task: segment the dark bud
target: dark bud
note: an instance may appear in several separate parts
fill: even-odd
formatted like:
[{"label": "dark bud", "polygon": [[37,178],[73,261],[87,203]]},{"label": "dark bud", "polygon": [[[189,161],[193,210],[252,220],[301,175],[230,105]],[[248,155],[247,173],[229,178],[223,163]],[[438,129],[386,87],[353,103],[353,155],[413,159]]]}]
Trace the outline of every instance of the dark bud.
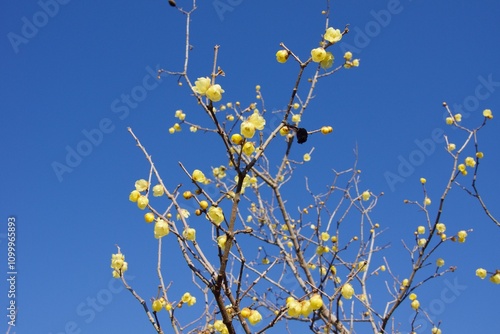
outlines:
[{"label": "dark bud", "polygon": [[301,144],[306,142],[308,137],[308,133],[306,129],[304,128],[298,128],[296,132],[297,140],[298,143]]},{"label": "dark bud", "polygon": [[168,0],[169,4],[173,7],[176,7],[176,2],[173,0]]}]

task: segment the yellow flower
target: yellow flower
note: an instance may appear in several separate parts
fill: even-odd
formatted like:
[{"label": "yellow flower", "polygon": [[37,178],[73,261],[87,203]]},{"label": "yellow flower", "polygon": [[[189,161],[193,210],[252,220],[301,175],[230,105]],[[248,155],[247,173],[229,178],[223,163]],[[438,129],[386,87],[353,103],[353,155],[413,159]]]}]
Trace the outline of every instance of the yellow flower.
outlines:
[{"label": "yellow flower", "polygon": [[288,51],[284,50],[278,50],[276,54],[276,58],[279,63],[285,63],[287,61],[288,57],[289,56]]},{"label": "yellow flower", "polygon": [[482,268],[478,268],[475,273],[479,278],[483,279],[487,276],[487,272],[486,270]]},{"label": "yellow flower", "polygon": [[473,167],[475,167],[476,163],[476,161],[471,157],[467,157],[465,160],[465,162],[466,166]]},{"label": "yellow flower", "polygon": [[444,259],[440,258],[439,257],[436,261],[436,266],[438,267],[442,267],[445,263]]},{"label": "yellow flower", "polygon": [[347,283],[343,285],[341,291],[342,296],[346,299],[351,299],[354,294],[354,290],[351,284]]},{"label": "yellow flower", "polygon": [[189,228],[188,226],[183,232],[183,237],[188,240],[190,241],[194,241],[196,238],[196,230],[193,228]]},{"label": "yellow flower", "polygon": [[363,197],[361,198],[365,201],[368,201],[370,197],[370,192],[367,190],[363,192],[361,196]]},{"label": "yellow flower", "polygon": [[289,128],[285,126],[284,126],[280,128],[279,132],[281,136],[284,136],[288,134],[289,132]]},{"label": "yellow flower", "polygon": [[231,136],[231,140],[234,144],[239,145],[244,141],[244,139],[241,135],[236,133]]},{"label": "yellow flower", "polygon": [[436,230],[440,233],[442,233],[446,231],[446,225],[443,223],[440,223],[436,224]]},{"label": "yellow flower", "polygon": [[386,269],[385,265],[382,265],[379,267],[381,271],[386,271]]},{"label": "yellow flower", "polygon": [[450,152],[456,149],[456,145],[452,143],[448,144],[448,151],[450,151]]},{"label": "yellow flower", "polygon": [[326,56],[324,58],[320,63],[321,67],[326,70],[332,67],[334,62],[334,57],[332,53],[330,52],[326,52]]},{"label": "yellow flower", "polygon": [[446,124],[451,125],[454,123],[454,118],[452,117],[447,117],[445,121],[446,121]]},{"label": "yellow flower", "polygon": [[292,105],[293,109],[297,110],[300,106],[300,104],[299,103],[295,103]]},{"label": "yellow flower", "polygon": [[287,306],[288,310],[287,311],[289,316],[296,317],[300,315],[302,310],[302,306],[299,302],[294,299],[287,301]]},{"label": "yellow flower", "polygon": [[164,300],[162,299],[157,299],[153,301],[152,306],[153,311],[157,312],[161,310],[163,308]]},{"label": "yellow flower", "polygon": [[148,181],[147,181],[144,179],[140,179],[135,182],[135,187],[137,191],[141,192],[147,190],[147,189],[149,185]]},{"label": "yellow flower", "polygon": [[305,153],[307,154],[304,154],[303,159],[306,163],[307,162],[311,160],[311,157],[309,153]]},{"label": "yellow flower", "polygon": [[242,150],[244,151],[242,152],[249,156],[255,151],[254,143],[252,142],[246,142],[243,146]]},{"label": "yellow flower", "polygon": [[326,55],[326,51],[321,47],[317,47],[319,48],[312,49],[311,52],[312,59],[313,61],[318,63],[325,59]]},{"label": "yellow flower", "polygon": [[311,307],[313,310],[317,310],[321,308],[323,306],[323,302],[321,296],[318,294],[314,294],[310,299],[310,303]]},{"label": "yellow flower", "polygon": [[431,204],[431,202],[430,198],[426,197],[425,197],[424,201],[424,205],[427,206]]},{"label": "yellow flower", "polygon": [[227,326],[220,320],[216,320],[214,323],[214,327],[219,333],[223,334],[227,334],[228,332]]},{"label": "yellow flower", "polygon": [[177,213],[176,218],[177,220],[181,220],[181,216],[185,218],[189,218],[190,214],[190,212],[186,209],[180,208]]},{"label": "yellow flower", "polygon": [[427,240],[424,238],[420,238],[418,241],[418,246],[420,247],[424,247],[426,244]]},{"label": "yellow flower", "polygon": [[459,164],[458,166],[458,170],[464,174],[464,171],[466,175],[466,168],[465,164]]},{"label": "yellow flower", "polygon": [[326,134],[324,135],[331,133],[333,130],[334,129],[330,126],[323,126],[321,129],[322,134]]},{"label": "yellow flower", "polygon": [[322,232],[320,238],[321,236],[321,240],[325,242],[329,240],[330,236],[327,232]]},{"label": "yellow flower", "polygon": [[456,122],[461,122],[462,116],[461,114],[456,114],[455,113],[454,118]]},{"label": "yellow flower", "polygon": [[425,184],[427,182],[425,178],[420,178],[420,182],[423,184]]},{"label": "yellow flower", "polygon": [[248,319],[251,325],[255,325],[261,321],[262,319],[262,315],[256,310],[252,310],[250,316],[249,315]]},{"label": "yellow flower", "polygon": [[339,29],[335,29],[331,27],[329,27],[326,31],[323,38],[331,43],[335,43],[341,40],[342,38],[342,34],[340,30]]},{"label": "yellow flower", "polygon": [[224,235],[222,235],[217,238],[217,242],[218,246],[222,249],[225,249],[226,241],[227,241],[227,237],[224,233]]},{"label": "yellow flower", "polygon": [[197,182],[204,183],[205,183],[206,179],[205,175],[199,170],[197,169],[193,171],[192,175],[192,179]]},{"label": "yellow flower", "polygon": [[217,84],[210,86],[206,91],[206,95],[211,101],[216,102],[220,101],[222,98],[222,93],[226,92],[221,88],[222,87],[218,84]]},{"label": "yellow flower", "polygon": [[195,82],[195,87],[193,87],[193,91],[203,96],[205,95],[211,84],[211,82],[210,78],[206,77],[199,77]]},{"label": "yellow flower", "polygon": [[159,197],[163,195],[164,193],[164,189],[162,185],[158,184],[153,187],[153,194],[155,197]]},{"label": "yellow flower", "polygon": [[154,221],[155,217],[153,213],[149,212],[144,215],[145,222],[150,223]]},{"label": "yellow flower", "polygon": [[123,266],[125,262],[125,258],[124,254],[120,253],[116,253],[118,254],[112,254],[111,264],[111,268],[118,270],[122,269]]},{"label": "yellow flower", "polygon": [[415,301],[414,299],[411,303],[411,307],[415,310],[419,310],[418,309],[420,305],[419,301],[415,299]]},{"label": "yellow flower", "polygon": [[351,60],[353,55],[352,54],[351,52],[347,51],[344,55],[344,59],[347,61],[350,61]]},{"label": "yellow flower", "polygon": [[491,276],[490,278],[490,282],[494,283],[495,284],[500,284],[500,273],[497,272],[497,273]]},{"label": "yellow flower", "polygon": [[190,131],[194,133],[195,132],[197,132],[198,128],[195,126],[191,126],[190,129]]},{"label": "yellow flower", "polygon": [[240,313],[243,318],[248,318],[250,315],[252,311],[252,310],[246,307],[242,309]]},{"label": "yellow flower", "polygon": [[211,221],[218,226],[224,219],[224,215],[222,209],[223,208],[211,206],[209,209],[207,214]]},{"label": "yellow flower", "polygon": [[246,138],[251,138],[254,136],[256,128],[254,124],[248,120],[244,121],[243,121],[240,126],[240,131],[242,135]]},{"label": "yellow flower", "polygon": [[412,301],[417,299],[417,295],[415,293],[411,293],[409,296],[409,299]]},{"label": "yellow flower", "polygon": [[258,110],[256,109],[255,109],[253,114],[252,115],[248,117],[247,121],[254,125],[255,129],[259,130],[263,130],[266,123],[265,119],[260,115]]},{"label": "yellow flower", "polygon": [[358,262],[357,267],[360,272],[365,272],[367,269],[367,265],[363,260],[362,262]]},{"label": "yellow flower", "polygon": [[483,111],[483,115],[485,118],[492,119],[493,117],[492,111],[490,109],[486,109]]},{"label": "yellow flower", "polygon": [[187,293],[184,293],[182,297],[181,298],[181,299],[183,303],[187,303],[192,297],[190,293],[189,292],[185,292]]},{"label": "yellow flower", "polygon": [[463,230],[462,230],[457,233],[458,239],[459,242],[461,243],[465,242],[465,240],[467,236],[467,232]]},{"label": "yellow flower", "polygon": [[300,302],[301,310],[300,312],[302,316],[307,317],[308,317],[313,310],[312,309],[311,304],[309,300],[304,300]]},{"label": "yellow flower", "polygon": [[409,286],[409,280],[407,279],[403,279],[402,283],[402,287],[405,288]]},{"label": "yellow flower", "polygon": [[137,202],[137,201],[141,195],[139,191],[135,190],[134,190],[130,193],[129,198],[129,200],[133,202]]},{"label": "yellow flower", "polygon": [[296,114],[292,116],[292,122],[297,123],[299,123],[301,120],[301,116],[300,114]]},{"label": "yellow flower", "polygon": [[433,327],[431,333],[432,334],[442,334],[441,330],[439,328]]},{"label": "yellow flower", "polygon": [[170,230],[169,229],[168,223],[164,220],[160,218],[157,218],[154,228],[154,236],[157,240],[158,239],[169,234]]},{"label": "yellow flower", "polygon": [[477,151],[476,156],[478,159],[482,159],[484,157],[484,153],[482,152],[478,152]]},{"label": "yellow flower", "polygon": [[146,208],[149,202],[148,198],[146,196],[142,195],[138,198],[137,202],[137,206],[142,210]]},{"label": "yellow flower", "polygon": [[425,232],[425,227],[423,226],[418,226],[417,230],[418,234],[424,234]]}]

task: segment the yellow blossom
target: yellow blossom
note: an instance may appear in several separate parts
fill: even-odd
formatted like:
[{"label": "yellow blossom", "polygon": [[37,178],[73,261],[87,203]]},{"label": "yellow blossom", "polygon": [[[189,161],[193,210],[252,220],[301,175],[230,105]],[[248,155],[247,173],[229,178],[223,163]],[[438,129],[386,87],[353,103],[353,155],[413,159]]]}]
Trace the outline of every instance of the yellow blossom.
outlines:
[{"label": "yellow blossom", "polygon": [[354,294],[354,290],[351,284],[347,283],[342,286],[341,291],[342,296],[346,299],[351,299]]},{"label": "yellow blossom", "polygon": [[247,121],[253,124],[256,130],[263,130],[266,123],[265,119],[260,115],[258,110],[256,109],[255,109],[253,114],[252,115],[248,117]]},{"label": "yellow blossom", "polygon": [[242,152],[249,156],[255,151],[254,143],[252,142],[246,142],[243,146],[242,150],[244,151]]},{"label": "yellow blossom", "polygon": [[129,198],[129,200],[133,202],[137,202],[137,201],[141,195],[139,191],[135,190],[134,190],[130,193]]},{"label": "yellow blossom", "polygon": [[147,190],[147,189],[149,185],[148,181],[147,181],[144,179],[140,179],[135,182],[135,187],[137,191],[141,192]]},{"label": "yellow blossom", "polygon": [[476,161],[471,157],[467,157],[465,160],[465,162],[466,166],[471,167],[475,167],[476,163]]},{"label": "yellow blossom", "polygon": [[292,105],[293,109],[297,110],[295,109],[297,109],[301,106],[300,105],[299,103],[295,103]]},{"label": "yellow blossom", "polygon": [[292,116],[292,122],[297,123],[299,123],[301,120],[301,116],[300,114],[296,114]]},{"label": "yellow blossom", "polygon": [[490,282],[494,283],[495,284],[500,284],[500,273],[497,272],[497,273],[491,276],[490,278]]},{"label": "yellow blossom", "polygon": [[431,334],[442,334],[442,333],[441,329],[437,328],[438,327],[433,327],[431,331]]},{"label": "yellow blossom", "polygon": [[153,213],[151,212],[149,212],[144,215],[145,222],[150,223],[154,221],[155,217]]},{"label": "yellow blossom", "polygon": [[381,271],[386,271],[386,269],[385,265],[382,265],[379,267]]},{"label": "yellow blossom", "polygon": [[282,127],[281,127],[279,131],[281,136],[284,136],[288,134],[289,132],[289,128],[285,126],[284,126]]},{"label": "yellow blossom", "polygon": [[148,198],[146,196],[142,195],[138,198],[137,202],[137,206],[142,210],[146,208],[149,202]]},{"label": "yellow blossom", "polygon": [[222,320],[216,320],[214,323],[214,327],[216,331],[222,334],[228,334],[229,332],[226,325],[224,324]]},{"label": "yellow blossom", "polygon": [[164,300],[162,299],[157,299],[153,301],[152,306],[153,311],[157,312],[161,310],[163,308]]},{"label": "yellow blossom", "polygon": [[243,121],[240,126],[240,131],[242,135],[246,138],[251,138],[254,136],[255,132],[256,129],[254,124],[248,120],[244,121]]},{"label": "yellow blossom", "polygon": [[347,51],[346,53],[345,51],[344,58],[346,61],[350,61],[351,60],[353,55],[352,54],[351,52]]},{"label": "yellow blossom", "polygon": [[320,65],[324,70],[328,69],[332,67],[334,62],[334,57],[332,53],[330,52],[326,52],[326,54],[324,58],[320,63]]},{"label": "yellow blossom", "polygon": [[322,134],[326,134],[324,135],[331,133],[333,130],[334,129],[330,126],[323,126],[321,129]]},{"label": "yellow blossom", "polygon": [[412,301],[417,299],[417,295],[415,293],[411,293],[408,298]]},{"label": "yellow blossom", "polygon": [[454,118],[456,122],[461,122],[462,116],[461,114],[456,114],[455,113]]},{"label": "yellow blossom", "polygon": [[249,321],[251,325],[255,325],[261,321],[262,319],[262,315],[256,310],[252,310],[250,316],[248,317],[248,321]]},{"label": "yellow blossom", "polygon": [[431,204],[431,202],[430,198],[426,197],[425,197],[424,201],[424,205],[427,206]]},{"label": "yellow blossom", "polygon": [[420,305],[419,301],[415,299],[415,301],[414,299],[411,303],[411,307],[415,310],[419,310],[418,309]]},{"label": "yellow blossom", "polygon": [[234,144],[239,145],[243,143],[244,139],[241,135],[236,133],[231,136],[231,140]]},{"label": "yellow blossom", "polygon": [[363,197],[361,198],[365,201],[368,201],[370,197],[370,192],[367,190],[363,192],[361,196]]},{"label": "yellow blossom", "polygon": [[322,232],[320,236],[321,240],[325,242],[329,240],[328,239],[330,238],[330,235],[326,232]]},{"label": "yellow blossom", "polygon": [[310,305],[312,309],[312,310],[316,310],[320,309],[323,305],[323,302],[321,296],[318,294],[314,294],[310,299]]},{"label": "yellow blossom", "polygon": [[484,157],[484,153],[482,152],[478,152],[477,151],[476,156],[478,159],[482,159]]},{"label": "yellow blossom", "polygon": [[153,194],[155,197],[159,197],[163,195],[164,193],[164,189],[162,185],[158,184],[153,187]]},{"label": "yellow blossom", "polygon": [[304,154],[303,159],[306,163],[307,162],[311,160],[311,157],[309,153],[305,153],[307,154]]},{"label": "yellow blossom", "polygon": [[418,246],[420,247],[424,247],[426,245],[427,241],[425,238],[420,238],[418,241]]},{"label": "yellow blossom", "polygon": [[287,306],[288,310],[287,311],[289,316],[296,317],[300,315],[302,310],[302,307],[300,303],[294,299],[288,302],[287,300]]},{"label": "yellow blossom", "polygon": [[183,232],[183,237],[188,240],[190,241],[194,241],[196,238],[196,230],[193,228],[189,228],[188,226]]},{"label": "yellow blossom", "polygon": [[334,29],[333,27],[329,27],[326,31],[323,38],[331,43],[335,43],[341,40],[342,38],[342,34],[340,30],[338,29]]},{"label": "yellow blossom", "polygon": [[446,225],[443,223],[440,223],[436,224],[436,230],[440,233],[442,233],[446,231]]},{"label": "yellow blossom", "polygon": [[444,266],[445,262],[444,259],[440,258],[439,257],[436,261],[436,266],[439,267],[440,267]]},{"label": "yellow blossom", "polygon": [[168,223],[164,220],[160,218],[157,218],[154,228],[154,236],[157,240],[158,239],[169,234],[169,232],[170,232]]},{"label": "yellow blossom", "polygon": [[222,87],[218,84],[217,84],[210,86],[206,91],[206,95],[211,101],[216,102],[220,101],[222,98],[222,93],[226,92],[221,88]]},{"label": "yellow blossom", "polygon": [[423,184],[424,184],[428,181],[424,178],[420,178],[420,182]]},{"label": "yellow blossom", "polygon": [[176,218],[177,220],[181,220],[181,216],[185,218],[189,218],[190,214],[190,212],[186,209],[180,208],[177,213]]},{"label": "yellow blossom", "polygon": [[456,145],[452,143],[448,144],[448,151],[450,151],[450,152],[456,149]]},{"label": "yellow blossom", "polygon": [[475,273],[479,278],[483,279],[487,276],[487,272],[486,270],[482,268],[478,268]]},{"label": "yellow blossom", "polygon": [[315,62],[319,63],[320,62],[326,57],[326,52],[323,47],[319,47],[312,50],[311,51],[312,60]]},{"label": "yellow blossom", "polygon": [[211,82],[210,78],[206,77],[199,77],[195,82],[195,87],[193,87],[193,91],[203,96],[205,95],[211,84]]},{"label": "yellow blossom", "polygon": [[246,307],[240,310],[242,311],[240,313],[243,318],[248,318],[250,315],[252,311],[252,310]]},{"label": "yellow blossom", "polygon": [[451,125],[454,123],[454,118],[452,117],[447,117],[445,121],[446,121],[446,124]]},{"label": "yellow blossom", "polygon": [[465,242],[465,240],[467,236],[467,232],[463,230],[462,230],[457,233],[458,241],[461,243]]},{"label": "yellow blossom", "polygon": [[418,234],[424,234],[425,232],[425,227],[423,226],[418,226],[417,231]]},{"label": "yellow blossom", "polygon": [[276,58],[279,63],[285,63],[287,61],[288,57],[288,51],[284,50],[278,50],[276,54]]},{"label": "yellow blossom", "polygon": [[190,131],[194,133],[195,132],[197,132],[198,128],[195,126],[190,126]]},{"label": "yellow blossom", "polygon": [[192,179],[197,182],[204,183],[205,183],[206,179],[206,178],[202,171],[201,171],[197,169],[193,171],[192,175]]},{"label": "yellow blossom", "polygon": [[207,214],[211,221],[218,226],[224,219],[224,215],[222,209],[223,208],[211,206],[209,209]]},{"label": "yellow blossom", "polygon": [[217,242],[218,246],[222,249],[225,249],[226,241],[227,241],[227,237],[224,233],[224,235],[222,235],[217,238]]},{"label": "yellow blossom", "polygon": [[492,119],[493,117],[492,111],[490,109],[486,109],[483,111],[483,115],[485,118]]}]

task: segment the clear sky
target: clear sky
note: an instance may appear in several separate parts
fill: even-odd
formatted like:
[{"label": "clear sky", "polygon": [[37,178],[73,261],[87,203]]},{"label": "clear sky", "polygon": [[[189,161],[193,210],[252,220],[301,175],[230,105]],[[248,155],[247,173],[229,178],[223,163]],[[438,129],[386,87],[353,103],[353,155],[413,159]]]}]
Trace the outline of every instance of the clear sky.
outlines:
[{"label": "clear sky", "polygon": [[[2,174],[0,248],[7,278],[7,227],[9,216],[16,219],[16,303],[19,317],[11,333],[144,333],[153,331],[138,303],[111,278],[110,257],[119,243],[129,262],[129,280],[146,299],[155,294],[157,282],[154,269],[156,242],[135,205],[127,200],[136,179],[148,177],[148,164],[125,129],[130,125],[154,156],[168,185],[190,182],[182,177],[177,162],[182,161],[189,170],[223,164],[222,153],[213,153],[209,135],[189,133],[187,129],[173,136],[168,134],[176,109],[183,109],[193,120],[200,113],[185,86],[180,88],[173,76],[155,80],[155,69],[181,70],[183,56],[184,18],[165,1],[99,1],[43,0],[39,1],[3,1],[0,12],[0,85]],[[496,116],[479,135],[485,154],[478,185],[494,215],[500,216],[498,196],[500,152],[500,44],[500,2],[493,0],[452,0],[432,1],[414,0],[362,1],[333,1],[331,25],[341,29],[349,23],[351,31],[333,51],[338,60],[342,58],[342,47],[361,59],[361,67],[342,71],[320,82],[315,98],[302,122],[304,127],[317,128],[326,123],[336,128],[331,136],[315,136],[294,151],[297,159],[315,146],[311,162],[302,169],[318,187],[327,182],[330,169],[348,169],[354,161],[352,151],[357,145],[363,186],[376,193],[385,192],[373,216],[387,230],[381,240],[392,244],[385,255],[396,264],[406,262],[400,240],[409,238],[423,217],[414,207],[404,206],[403,199],[422,200],[420,177],[426,177],[435,211],[451,162],[441,139],[431,134],[444,130],[453,139],[459,135],[444,124],[442,102],[446,100],[453,110],[462,110],[464,125],[472,127],[482,122],[481,110],[491,108]],[[284,108],[288,101],[296,68],[293,63],[278,64],[274,57],[281,41],[304,58],[316,46],[324,29],[324,18],[321,14],[325,1],[276,0],[272,1],[199,1],[199,8],[193,16],[191,78],[210,75],[214,44],[220,44],[219,64],[227,74],[220,81],[226,91],[223,102],[255,102],[255,85],[260,83],[269,110]],[[443,320],[442,333],[492,332],[498,328],[499,287],[474,277],[476,267],[500,268],[498,246],[500,229],[485,217],[477,203],[456,188],[444,218],[450,230],[475,228],[465,244],[450,244],[442,249],[447,265],[457,265],[457,271],[432,284],[418,297],[434,318]],[[2,313],[0,330],[7,329],[8,287],[4,278],[0,286]],[[175,268],[180,265],[173,252],[164,265],[168,281],[175,278]],[[403,333],[409,328],[410,307],[397,313]],[[183,291],[190,288],[181,281],[174,288]],[[418,333],[431,333],[428,323]],[[188,6],[189,0],[177,0],[180,6]],[[55,166],[66,165],[64,172],[54,170]],[[225,3],[225,11],[215,7]]]}]

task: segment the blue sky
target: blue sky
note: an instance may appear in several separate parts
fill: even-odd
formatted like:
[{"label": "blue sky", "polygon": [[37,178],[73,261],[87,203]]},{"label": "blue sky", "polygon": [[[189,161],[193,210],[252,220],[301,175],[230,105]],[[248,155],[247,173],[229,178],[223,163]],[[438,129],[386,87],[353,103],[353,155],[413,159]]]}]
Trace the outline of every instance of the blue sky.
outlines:
[{"label": "blue sky", "polygon": [[[185,86],[179,87],[175,78],[164,76],[158,81],[152,73],[158,68],[180,71],[183,59],[184,18],[164,1],[43,1],[3,2],[0,19],[0,63],[2,175],[0,249],[6,254],[7,217],[16,217],[18,323],[11,333],[140,333],[153,331],[138,303],[111,278],[110,257],[118,243],[128,258],[130,281],[146,299],[155,293],[155,242],[138,209],[127,200],[136,179],[147,177],[148,165],[125,128],[131,126],[150,151],[170,186],[177,184],[181,174],[177,162],[181,160],[189,170],[221,165],[224,156],[211,145],[209,135],[191,134],[187,129],[173,136],[168,134],[176,109],[182,109],[194,120],[205,122]],[[375,193],[385,193],[373,215],[387,231],[381,239],[392,244],[386,255],[403,266],[401,238],[408,238],[423,218],[416,208],[402,205],[404,199],[422,200],[419,178],[426,176],[435,211],[451,162],[441,143],[431,135],[443,129],[451,139],[460,136],[443,122],[443,100],[455,110],[462,108],[463,123],[471,127],[482,122],[482,109],[500,110],[500,47],[497,40],[500,29],[500,4],[495,0],[433,2],[420,0],[356,1],[333,1],[331,25],[341,29],[348,23],[351,30],[333,54],[341,60],[343,47],[362,60],[359,68],[342,71],[319,83],[316,96],[303,120],[303,127],[317,128],[326,123],[336,128],[331,136],[315,136],[304,145],[294,147],[297,160],[314,146],[312,161],[303,166],[298,176],[307,175],[320,187],[326,181],[332,168],[339,170],[352,166],[354,148],[358,146],[363,185]],[[193,17],[192,32],[191,78],[210,75],[214,44],[220,44],[219,63],[227,75],[219,81],[226,91],[223,101],[255,102],[255,84],[260,84],[269,110],[285,107],[297,68],[292,62],[278,64],[274,57],[281,41],[305,59],[324,31],[323,1],[201,1]],[[430,284],[421,301],[442,321],[443,333],[490,331],[498,327],[496,307],[500,294],[498,287],[474,277],[476,267],[499,268],[497,246],[500,230],[482,214],[478,204],[457,189],[451,196],[444,219],[452,230],[475,228],[465,244],[445,245],[442,255],[448,263],[459,266],[456,272]],[[497,195],[500,134],[496,117],[479,135],[485,156],[478,185],[493,214],[500,216]],[[168,275],[179,265],[174,249],[164,266]],[[402,332],[408,329],[409,308],[398,314]],[[8,303],[5,280],[0,293],[3,307]],[[454,292],[454,301],[442,302],[444,290]],[[87,156],[68,158],[69,151],[81,149]],[[67,164],[67,172],[56,174],[54,164]],[[399,166],[422,157],[406,171]],[[387,181],[388,174],[400,176],[399,182]],[[226,3],[226,12],[216,8],[217,3]],[[183,291],[189,288],[181,283],[175,288]],[[179,5],[188,6],[188,0],[178,0]],[[0,328],[8,327],[4,315]],[[471,315],[472,306],[481,311]],[[91,135],[93,144],[85,145]],[[127,94],[134,100],[125,102]]]}]

